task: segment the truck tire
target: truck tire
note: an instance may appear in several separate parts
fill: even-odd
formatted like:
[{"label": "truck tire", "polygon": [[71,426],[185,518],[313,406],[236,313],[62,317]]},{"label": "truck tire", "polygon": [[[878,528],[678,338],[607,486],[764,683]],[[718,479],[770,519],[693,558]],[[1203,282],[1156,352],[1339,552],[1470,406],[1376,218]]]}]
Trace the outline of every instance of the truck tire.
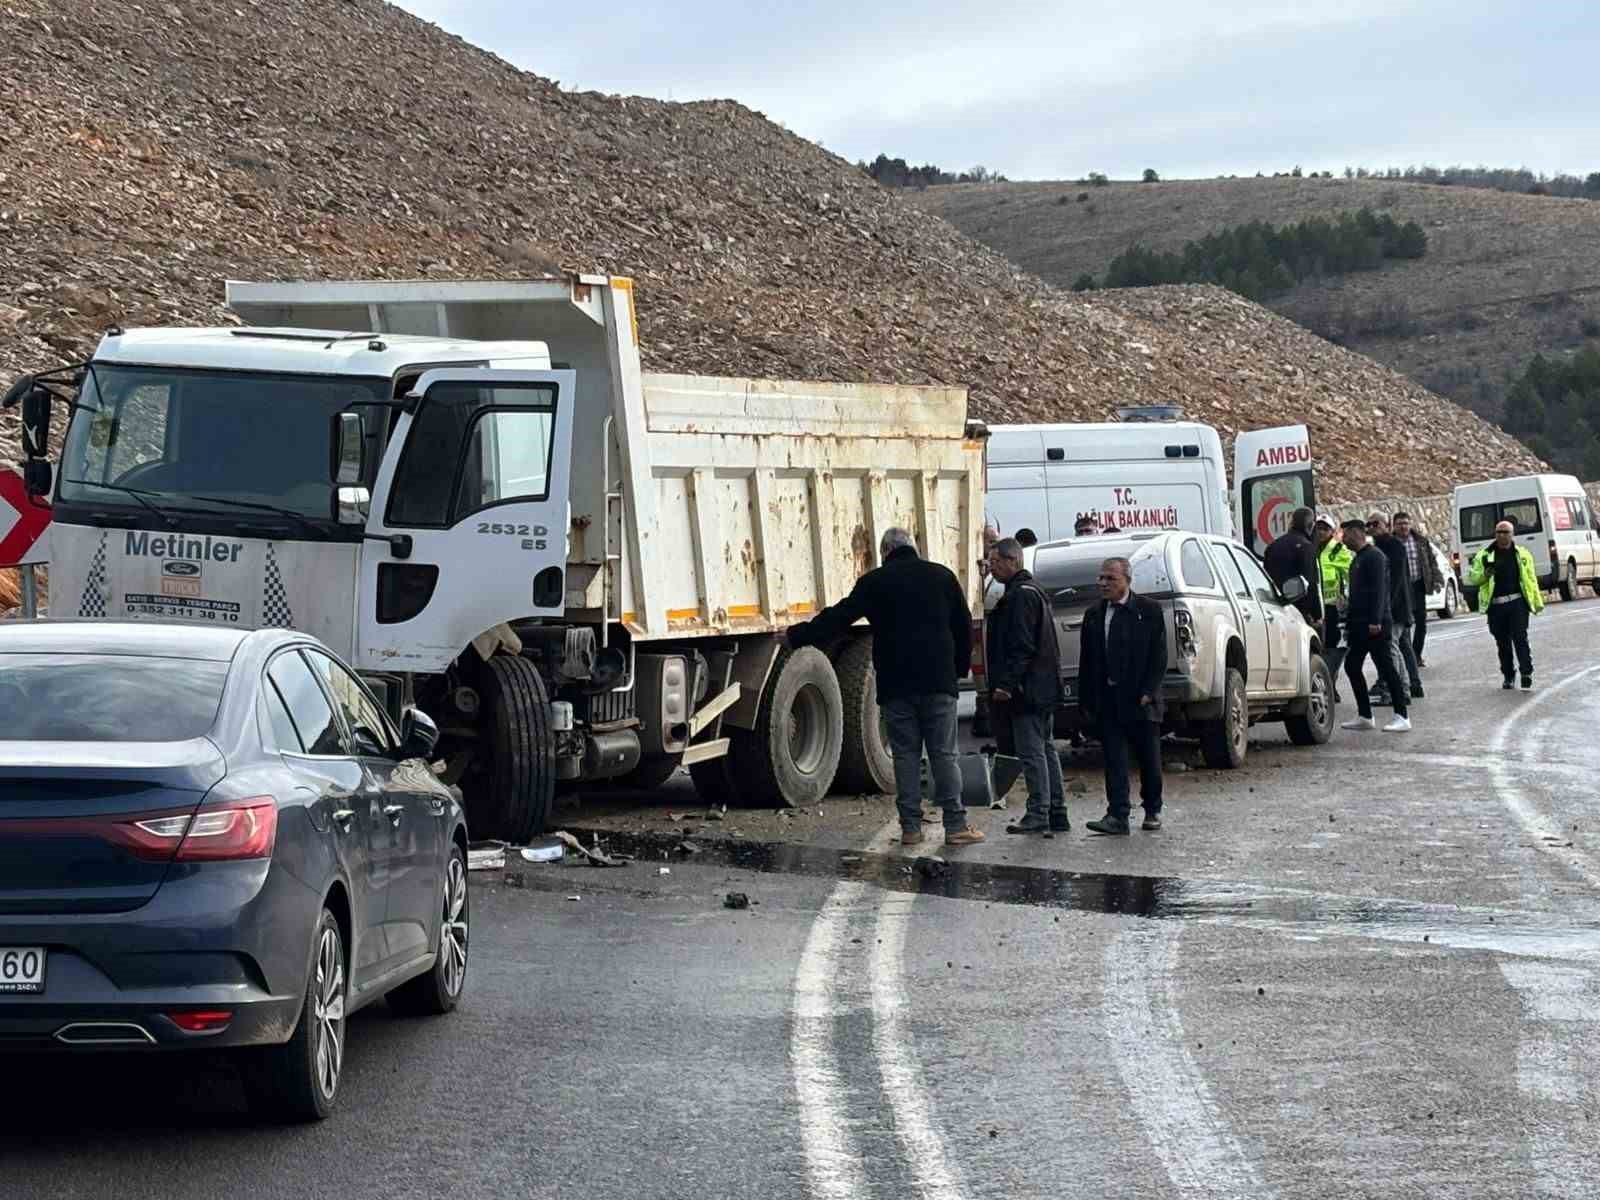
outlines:
[{"label": "truck tire", "polygon": [[1206,722],[1202,728],[1200,739],[1203,756],[1206,765],[1215,769],[1237,769],[1245,760],[1248,743],[1248,709],[1244,680],[1237,669],[1229,667],[1226,672],[1223,711],[1219,718]]},{"label": "truck tire", "polygon": [[[739,803],[738,790],[732,775],[731,753],[718,758],[692,763],[689,768],[690,775],[699,796],[711,807],[735,806]],[[737,730],[731,730],[728,735],[731,741],[737,741],[740,736],[748,736]]]},{"label": "truck tire", "polygon": [[520,656],[498,655],[486,662],[483,674],[483,749],[462,784],[471,835],[476,838],[498,838],[516,845],[544,833],[551,816],[554,798],[553,735],[550,726],[550,707],[546,687],[533,662]]},{"label": "truck tire", "polygon": [[867,635],[849,641],[834,662],[842,702],[843,734],[840,757],[833,790],[845,794],[892,794],[895,789],[893,756],[887,741],[877,697],[876,673],[872,661],[872,637]]},{"label": "truck tire", "polygon": [[830,659],[813,646],[780,654],[761,700],[755,730],[732,740],[729,768],[736,791],[734,802],[743,806],[795,807],[818,802],[829,793],[838,768],[843,737],[843,703],[838,679]]},{"label": "truck tire", "polygon": [[655,791],[672,778],[681,764],[681,754],[643,756],[634,770],[616,779],[612,785],[618,790],[631,791]]},{"label": "truck tire", "polygon": [[1310,689],[1305,713],[1286,718],[1285,724],[1290,739],[1294,744],[1304,746],[1326,744],[1331,738],[1335,717],[1332,674],[1322,656],[1314,653],[1310,658]]}]

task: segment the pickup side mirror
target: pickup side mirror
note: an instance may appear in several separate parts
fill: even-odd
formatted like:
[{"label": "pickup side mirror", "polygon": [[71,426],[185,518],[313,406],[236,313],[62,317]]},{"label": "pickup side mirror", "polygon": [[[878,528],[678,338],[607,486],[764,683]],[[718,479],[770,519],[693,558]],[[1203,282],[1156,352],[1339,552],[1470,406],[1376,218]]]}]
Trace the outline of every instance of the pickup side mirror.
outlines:
[{"label": "pickup side mirror", "polygon": [[332,465],[333,481],[339,487],[348,487],[360,484],[363,478],[365,462],[365,431],[363,418],[359,412],[346,410],[335,414],[332,443],[334,461]]},{"label": "pickup side mirror", "polygon": [[399,754],[401,759],[426,758],[431,754],[439,740],[439,731],[432,719],[416,707],[407,707],[401,717],[401,746]]},{"label": "pickup side mirror", "polygon": [[1292,576],[1281,585],[1280,592],[1285,602],[1293,604],[1305,598],[1308,593],[1308,586],[1303,576]]}]

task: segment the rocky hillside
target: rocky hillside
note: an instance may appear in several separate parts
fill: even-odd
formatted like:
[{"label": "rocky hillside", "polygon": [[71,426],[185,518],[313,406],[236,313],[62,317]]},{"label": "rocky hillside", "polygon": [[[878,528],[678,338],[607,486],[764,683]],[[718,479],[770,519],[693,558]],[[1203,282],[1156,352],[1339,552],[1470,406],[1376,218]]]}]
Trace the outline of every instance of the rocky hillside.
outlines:
[{"label": "rocky hillside", "polygon": [[109,5],[83,0],[0,0],[8,67],[0,76],[0,375],[84,354],[104,325],[219,321],[223,278],[515,276],[566,266],[631,274],[638,280],[644,356],[654,369],[777,376],[948,382],[971,386],[975,413],[992,421],[1098,419],[1127,402],[1175,401],[1227,431],[1306,418],[1331,496],[1430,490],[1532,463],[1524,450],[1453,405],[1256,307],[1209,288],[1083,299],[1054,290],[824,151],[733,102],[686,104],[566,92],[376,0],[195,0]]},{"label": "rocky hillside", "polygon": [[1068,288],[1082,273],[1102,277],[1110,261],[1133,243],[1168,251],[1223,228],[1260,220],[1280,225],[1366,206],[1421,225],[1430,239],[1421,260],[1387,263],[1382,270],[1308,282],[1272,303],[1275,309],[1319,332],[1334,333],[1347,345],[1492,418],[1498,417],[1508,374],[1519,373],[1534,352],[1561,353],[1600,335],[1600,202],[1376,179],[1279,178],[1119,183],[1094,188],[1067,182],[945,186],[906,196],[1049,282]]}]

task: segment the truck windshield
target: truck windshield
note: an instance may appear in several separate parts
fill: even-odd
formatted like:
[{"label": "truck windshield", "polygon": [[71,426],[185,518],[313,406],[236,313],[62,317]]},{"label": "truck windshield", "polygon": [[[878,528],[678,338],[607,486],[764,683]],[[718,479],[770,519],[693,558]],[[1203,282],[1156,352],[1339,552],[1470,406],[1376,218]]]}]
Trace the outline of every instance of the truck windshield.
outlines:
[{"label": "truck windshield", "polygon": [[369,488],[379,459],[386,414],[367,405],[390,399],[391,383],[388,379],[281,375],[97,364],[86,377],[62,455],[60,501],[139,508],[132,488],[164,509],[220,511],[227,504],[230,519],[275,521],[269,507],[328,524],[333,522],[332,443],[334,414],[356,404],[369,429],[366,462]]}]

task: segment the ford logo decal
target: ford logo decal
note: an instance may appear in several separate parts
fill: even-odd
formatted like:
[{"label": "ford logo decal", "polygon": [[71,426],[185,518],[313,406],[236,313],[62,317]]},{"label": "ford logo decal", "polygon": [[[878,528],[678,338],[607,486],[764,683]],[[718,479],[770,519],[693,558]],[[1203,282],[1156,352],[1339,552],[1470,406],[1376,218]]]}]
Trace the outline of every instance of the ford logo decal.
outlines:
[{"label": "ford logo decal", "polygon": [[199,575],[202,571],[197,563],[182,561],[171,561],[163,564],[163,573],[170,576],[191,577]]}]

